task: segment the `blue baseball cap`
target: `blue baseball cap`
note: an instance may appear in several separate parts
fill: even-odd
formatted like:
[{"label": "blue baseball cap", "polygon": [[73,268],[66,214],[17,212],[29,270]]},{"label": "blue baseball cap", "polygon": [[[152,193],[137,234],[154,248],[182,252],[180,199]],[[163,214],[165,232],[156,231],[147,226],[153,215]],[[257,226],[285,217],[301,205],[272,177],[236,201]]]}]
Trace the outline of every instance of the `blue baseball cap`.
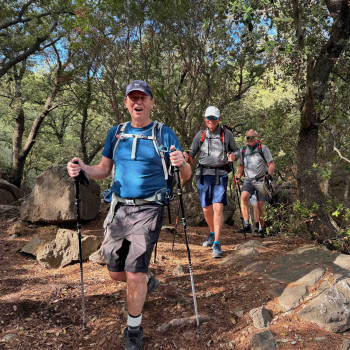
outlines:
[{"label": "blue baseball cap", "polygon": [[126,91],[126,97],[130,92],[135,91],[140,91],[149,96],[153,97],[152,91],[149,85],[144,81],[138,80],[134,80],[136,81],[133,81],[127,86]]}]

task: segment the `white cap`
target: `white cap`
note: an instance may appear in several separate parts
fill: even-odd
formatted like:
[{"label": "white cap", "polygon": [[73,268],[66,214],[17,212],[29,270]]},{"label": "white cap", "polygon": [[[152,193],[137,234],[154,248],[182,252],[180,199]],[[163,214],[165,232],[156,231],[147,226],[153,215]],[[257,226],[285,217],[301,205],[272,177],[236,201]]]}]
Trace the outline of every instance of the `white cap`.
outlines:
[{"label": "white cap", "polygon": [[205,117],[210,116],[214,116],[219,118],[220,116],[220,112],[218,108],[214,106],[210,106],[206,109],[205,113]]}]

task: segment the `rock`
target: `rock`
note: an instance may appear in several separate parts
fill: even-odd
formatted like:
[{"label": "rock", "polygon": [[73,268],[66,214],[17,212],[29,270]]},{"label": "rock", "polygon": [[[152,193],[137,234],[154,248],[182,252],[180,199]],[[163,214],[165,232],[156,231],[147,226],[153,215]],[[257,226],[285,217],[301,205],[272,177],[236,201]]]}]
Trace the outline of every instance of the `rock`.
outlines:
[{"label": "rock", "polygon": [[268,328],[272,319],[270,312],[263,306],[258,308],[252,309],[249,313],[250,316],[253,321],[254,327],[258,329]]},{"label": "rock", "polygon": [[263,332],[257,333],[251,338],[251,346],[250,350],[275,350],[276,348],[276,343],[273,334],[268,330]]},{"label": "rock", "polygon": [[5,218],[7,218],[16,217],[20,215],[20,211],[18,207],[17,206],[5,205],[0,205],[0,217]]},{"label": "rock", "polygon": [[[58,268],[66,266],[75,261],[79,261],[79,246],[78,235],[76,231],[64,229],[60,229],[57,233],[55,240],[45,245],[37,254],[37,259],[41,265],[47,268]],[[101,246],[101,238],[93,236],[82,236],[82,259],[85,260]]]},{"label": "rock", "polygon": [[278,297],[278,300],[281,306],[282,311],[286,312],[294,310],[299,304],[300,302],[304,300],[308,293],[308,289],[305,285],[301,285],[299,286],[294,286],[296,287],[288,286],[286,287],[282,293],[282,295]]},{"label": "rock", "polygon": [[189,268],[187,266],[183,265],[177,265],[174,269],[172,273],[172,275],[183,275],[189,272]]},{"label": "rock", "polygon": [[101,249],[98,250],[89,256],[89,260],[93,262],[101,265],[105,265],[106,263],[104,258],[103,253]]},{"label": "rock", "polygon": [[[35,185],[30,195],[23,203],[21,207],[21,219],[25,221],[37,222],[56,223],[72,222],[76,221],[75,188],[73,179],[69,177],[66,169],[66,165],[60,164],[50,167],[37,177]],[[95,218],[98,214],[100,202],[100,186],[92,179],[88,187],[80,185],[80,198],[81,220],[90,220]]]},{"label": "rock", "polygon": [[3,179],[0,179],[0,204],[3,205],[7,205],[12,203],[18,200],[22,195],[20,189],[14,185],[7,181]]},{"label": "rock", "polygon": [[[333,285],[326,289],[322,288],[321,291],[316,290],[316,297],[301,310],[298,312],[298,316],[303,320],[316,323],[320,328],[337,333],[347,331],[350,327],[350,308],[349,291],[349,287],[346,287],[347,283],[343,280],[339,280]],[[343,294],[347,294],[347,296]]]},{"label": "rock", "polygon": [[22,222],[16,222],[8,229],[8,233],[11,235],[16,234],[19,236],[22,236],[31,235],[35,233],[35,229],[29,227]]},{"label": "rock", "polygon": [[244,310],[240,308],[233,310],[233,314],[237,317],[239,318],[243,317],[244,313]]},{"label": "rock", "polygon": [[9,333],[9,334],[4,335],[2,339],[3,342],[11,342],[13,340],[18,339],[18,335],[17,334],[13,334]]},{"label": "rock", "polygon": [[57,237],[54,234],[50,236],[37,236],[35,237],[24,246],[20,251],[22,253],[32,255],[36,257],[37,255],[45,246],[47,244],[54,240]]},{"label": "rock", "polygon": [[259,253],[255,248],[266,246],[262,243],[257,241],[252,240],[239,245],[235,251],[222,260],[221,264],[224,265],[230,265],[238,262],[246,266],[246,262],[250,262],[251,258],[252,258],[258,255]]},{"label": "rock", "polygon": [[344,340],[339,350],[350,350],[350,339],[348,338],[349,339],[344,339]]}]

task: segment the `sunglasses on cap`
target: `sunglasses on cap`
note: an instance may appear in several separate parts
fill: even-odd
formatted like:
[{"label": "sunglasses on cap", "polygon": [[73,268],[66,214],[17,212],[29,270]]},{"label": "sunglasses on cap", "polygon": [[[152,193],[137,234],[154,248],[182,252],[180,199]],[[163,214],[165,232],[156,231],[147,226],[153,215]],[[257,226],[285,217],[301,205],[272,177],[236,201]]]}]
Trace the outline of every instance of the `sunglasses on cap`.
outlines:
[{"label": "sunglasses on cap", "polygon": [[218,120],[219,118],[220,117],[212,116],[206,116],[206,118],[208,121],[212,119],[214,120]]},{"label": "sunglasses on cap", "polygon": [[255,139],[255,136],[246,136],[246,139],[249,141],[251,141]]}]

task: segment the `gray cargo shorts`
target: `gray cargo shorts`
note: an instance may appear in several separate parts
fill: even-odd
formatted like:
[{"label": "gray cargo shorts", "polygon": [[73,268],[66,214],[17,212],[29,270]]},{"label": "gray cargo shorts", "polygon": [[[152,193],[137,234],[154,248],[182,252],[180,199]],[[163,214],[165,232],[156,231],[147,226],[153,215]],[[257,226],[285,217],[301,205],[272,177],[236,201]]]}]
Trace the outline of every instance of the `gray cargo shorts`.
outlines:
[{"label": "gray cargo shorts", "polygon": [[158,239],[162,225],[163,213],[163,206],[156,204],[145,204],[136,206],[132,205],[126,205],[118,203],[116,207],[114,216],[112,221],[107,224],[107,217],[104,224],[105,232],[101,248],[109,271],[116,272],[126,271],[147,273],[154,245]]},{"label": "gray cargo shorts", "polygon": [[256,193],[256,197],[258,201],[268,201],[268,196],[264,194],[261,190],[262,186],[263,178],[259,181],[258,181],[254,179],[250,179],[245,177],[244,180],[244,182],[241,190],[242,192],[245,191],[249,192],[251,195],[251,196],[255,193]]}]

